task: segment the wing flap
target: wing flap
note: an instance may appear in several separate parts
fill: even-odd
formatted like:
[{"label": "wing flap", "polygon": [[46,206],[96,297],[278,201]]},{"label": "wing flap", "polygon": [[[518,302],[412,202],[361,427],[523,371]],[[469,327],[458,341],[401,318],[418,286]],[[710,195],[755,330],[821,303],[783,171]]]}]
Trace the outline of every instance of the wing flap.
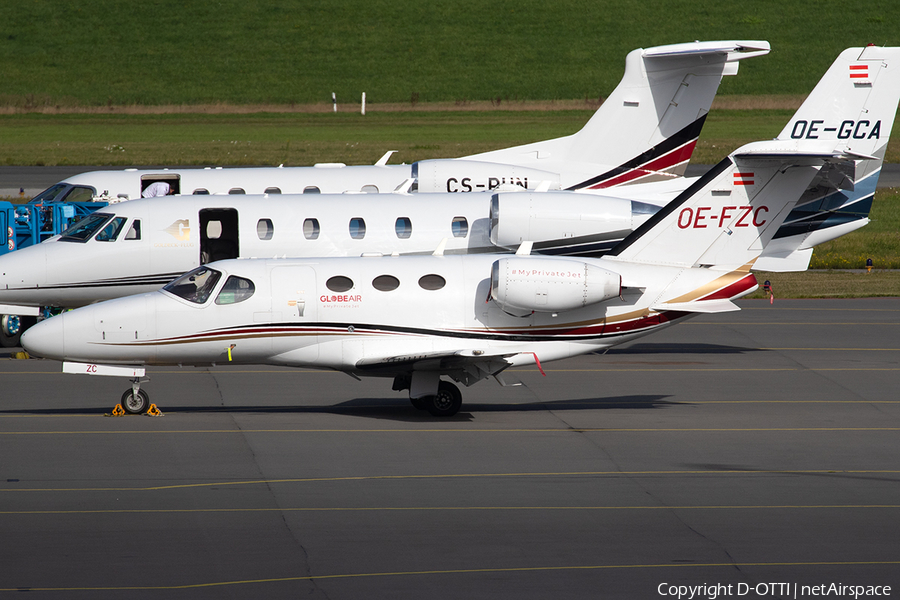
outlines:
[{"label": "wing flap", "polygon": [[712,300],[675,303],[662,303],[651,306],[651,309],[657,311],[673,311],[709,314],[737,311],[741,309],[729,300],[722,299]]},{"label": "wing flap", "polygon": [[509,353],[487,354],[479,350],[463,350],[452,352],[429,352],[417,354],[374,357],[367,357],[358,361],[355,365],[358,370],[371,374],[378,371],[388,374],[410,373],[414,371],[436,371],[442,375],[446,375],[467,386],[490,376],[495,376],[512,365],[508,359],[519,353]]}]

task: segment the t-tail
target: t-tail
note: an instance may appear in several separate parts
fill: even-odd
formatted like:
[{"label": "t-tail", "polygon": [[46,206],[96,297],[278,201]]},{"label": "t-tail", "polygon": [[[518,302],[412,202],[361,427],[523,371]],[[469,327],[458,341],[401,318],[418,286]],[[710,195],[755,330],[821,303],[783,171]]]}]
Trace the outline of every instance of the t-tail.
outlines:
[{"label": "t-tail", "polygon": [[617,87],[580,131],[570,136],[470,156],[463,159],[497,163],[505,163],[567,174],[560,182],[561,189],[580,190],[600,189],[618,185],[667,179],[683,175],[723,76],[737,74],[739,60],[769,53],[769,43],[764,41],[715,41],[679,44],[634,50],[627,55],[625,75]]},{"label": "t-tail", "polygon": [[748,272],[824,164],[846,164],[849,159],[836,153],[814,148],[781,152],[772,148],[768,142],[756,142],[740,148],[713,168],[621,242],[608,256],[613,260],[662,266]]},{"label": "t-tail", "polygon": [[828,164],[812,182],[754,266],[757,271],[802,271],[808,267],[815,245],[831,240],[866,225],[900,98],[900,48],[870,46],[844,50],[776,139],[787,147],[798,147],[814,143],[830,145],[854,160],[851,164]]}]

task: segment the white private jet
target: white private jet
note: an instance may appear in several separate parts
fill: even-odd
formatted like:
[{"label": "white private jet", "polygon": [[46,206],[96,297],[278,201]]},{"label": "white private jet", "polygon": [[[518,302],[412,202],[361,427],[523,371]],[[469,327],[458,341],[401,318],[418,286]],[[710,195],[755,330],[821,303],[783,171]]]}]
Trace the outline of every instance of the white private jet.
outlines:
[{"label": "white private jet", "polygon": [[[461,406],[461,392],[442,375],[467,386],[514,366],[537,364],[599,350],[637,338],[697,314],[739,310],[733,301],[758,288],[751,269],[821,172],[853,173],[859,161],[879,160],[861,151],[877,139],[876,130],[893,120],[900,81],[890,70],[896,68],[900,48],[853,48],[844,85],[837,87],[832,101],[804,125],[795,125],[792,139],[751,143],[738,149],[644,223],[606,255],[598,259],[530,255],[533,241],[524,239],[516,255],[456,255],[291,259],[227,260],[201,266],[155,292],[91,305],[45,320],[23,334],[22,343],[32,355],[63,360],[65,372],[133,377],[132,385],[121,398],[126,411],[140,412],[148,408],[148,395],[140,388],[147,365],[265,364],[336,369],[354,376],[391,377],[394,390],[408,390],[413,404],[438,416],[455,414]],[[861,67],[884,70],[867,82],[854,80]],[[836,118],[827,108],[837,106]]]},{"label": "white private jet", "polygon": [[385,154],[375,165],[347,166],[341,163],[320,164],[312,167],[229,168],[93,171],[70,177],[39,194],[38,201],[89,200],[93,195],[112,200],[140,198],[145,189],[157,182],[166,182],[175,194],[221,194],[391,192],[408,180],[415,180],[419,192],[455,192],[488,191],[503,185],[515,185],[529,190],[548,185],[550,189],[598,189],[622,184],[677,176],[683,174],[723,76],[737,74],[739,60],[769,53],[769,42],[729,40],[678,44],[635,50],[627,54],[625,74],[618,86],[579,132],[566,137],[454,159],[431,159],[403,165],[387,165],[392,152]]}]

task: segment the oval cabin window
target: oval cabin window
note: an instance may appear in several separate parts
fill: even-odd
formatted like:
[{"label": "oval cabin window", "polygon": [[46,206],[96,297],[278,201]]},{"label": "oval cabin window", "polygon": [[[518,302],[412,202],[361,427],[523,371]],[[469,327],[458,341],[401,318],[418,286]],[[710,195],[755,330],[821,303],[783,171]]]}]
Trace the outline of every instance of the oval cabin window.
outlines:
[{"label": "oval cabin window", "polygon": [[364,219],[359,217],[350,219],[349,230],[351,238],[356,239],[364,239],[366,232],[366,227]]},{"label": "oval cabin window", "polygon": [[395,225],[395,230],[396,234],[399,239],[410,239],[412,231],[412,227],[411,220],[406,217],[401,217],[396,220]]},{"label": "oval cabin window", "polygon": [[260,240],[271,240],[273,236],[274,232],[274,227],[272,221],[269,219],[265,218],[259,220],[257,226],[257,233]]},{"label": "oval cabin window", "polygon": [[377,290],[382,291],[392,291],[398,288],[400,283],[398,279],[391,275],[382,275],[375,278],[372,283],[373,287]]},{"label": "oval cabin window", "polygon": [[308,218],[304,220],[303,227],[303,232],[306,239],[313,240],[317,239],[319,236],[320,229],[318,220],[313,218]]},{"label": "oval cabin window", "polygon": [[345,276],[333,276],[326,281],[326,287],[331,291],[340,293],[345,292],[353,288],[353,281],[349,278]]},{"label": "oval cabin window", "polygon": [[466,238],[468,231],[468,223],[465,217],[458,216],[453,219],[451,226],[452,236],[459,238]]},{"label": "oval cabin window", "polygon": [[432,291],[441,289],[446,285],[446,281],[441,275],[434,274],[423,275],[419,280],[419,286],[423,289]]}]

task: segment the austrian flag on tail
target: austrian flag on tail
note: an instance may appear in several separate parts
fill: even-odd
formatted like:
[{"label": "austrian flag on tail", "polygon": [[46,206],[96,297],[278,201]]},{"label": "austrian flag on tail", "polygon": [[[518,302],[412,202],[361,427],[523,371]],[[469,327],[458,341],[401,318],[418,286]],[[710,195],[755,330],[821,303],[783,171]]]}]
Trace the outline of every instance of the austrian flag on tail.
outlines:
[{"label": "austrian flag on tail", "polygon": [[754,172],[734,172],[734,185],[739,186],[745,186],[754,184]]},{"label": "austrian flag on tail", "polygon": [[849,67],[850,79],[868,79],[868,64],[851,64]]}]

